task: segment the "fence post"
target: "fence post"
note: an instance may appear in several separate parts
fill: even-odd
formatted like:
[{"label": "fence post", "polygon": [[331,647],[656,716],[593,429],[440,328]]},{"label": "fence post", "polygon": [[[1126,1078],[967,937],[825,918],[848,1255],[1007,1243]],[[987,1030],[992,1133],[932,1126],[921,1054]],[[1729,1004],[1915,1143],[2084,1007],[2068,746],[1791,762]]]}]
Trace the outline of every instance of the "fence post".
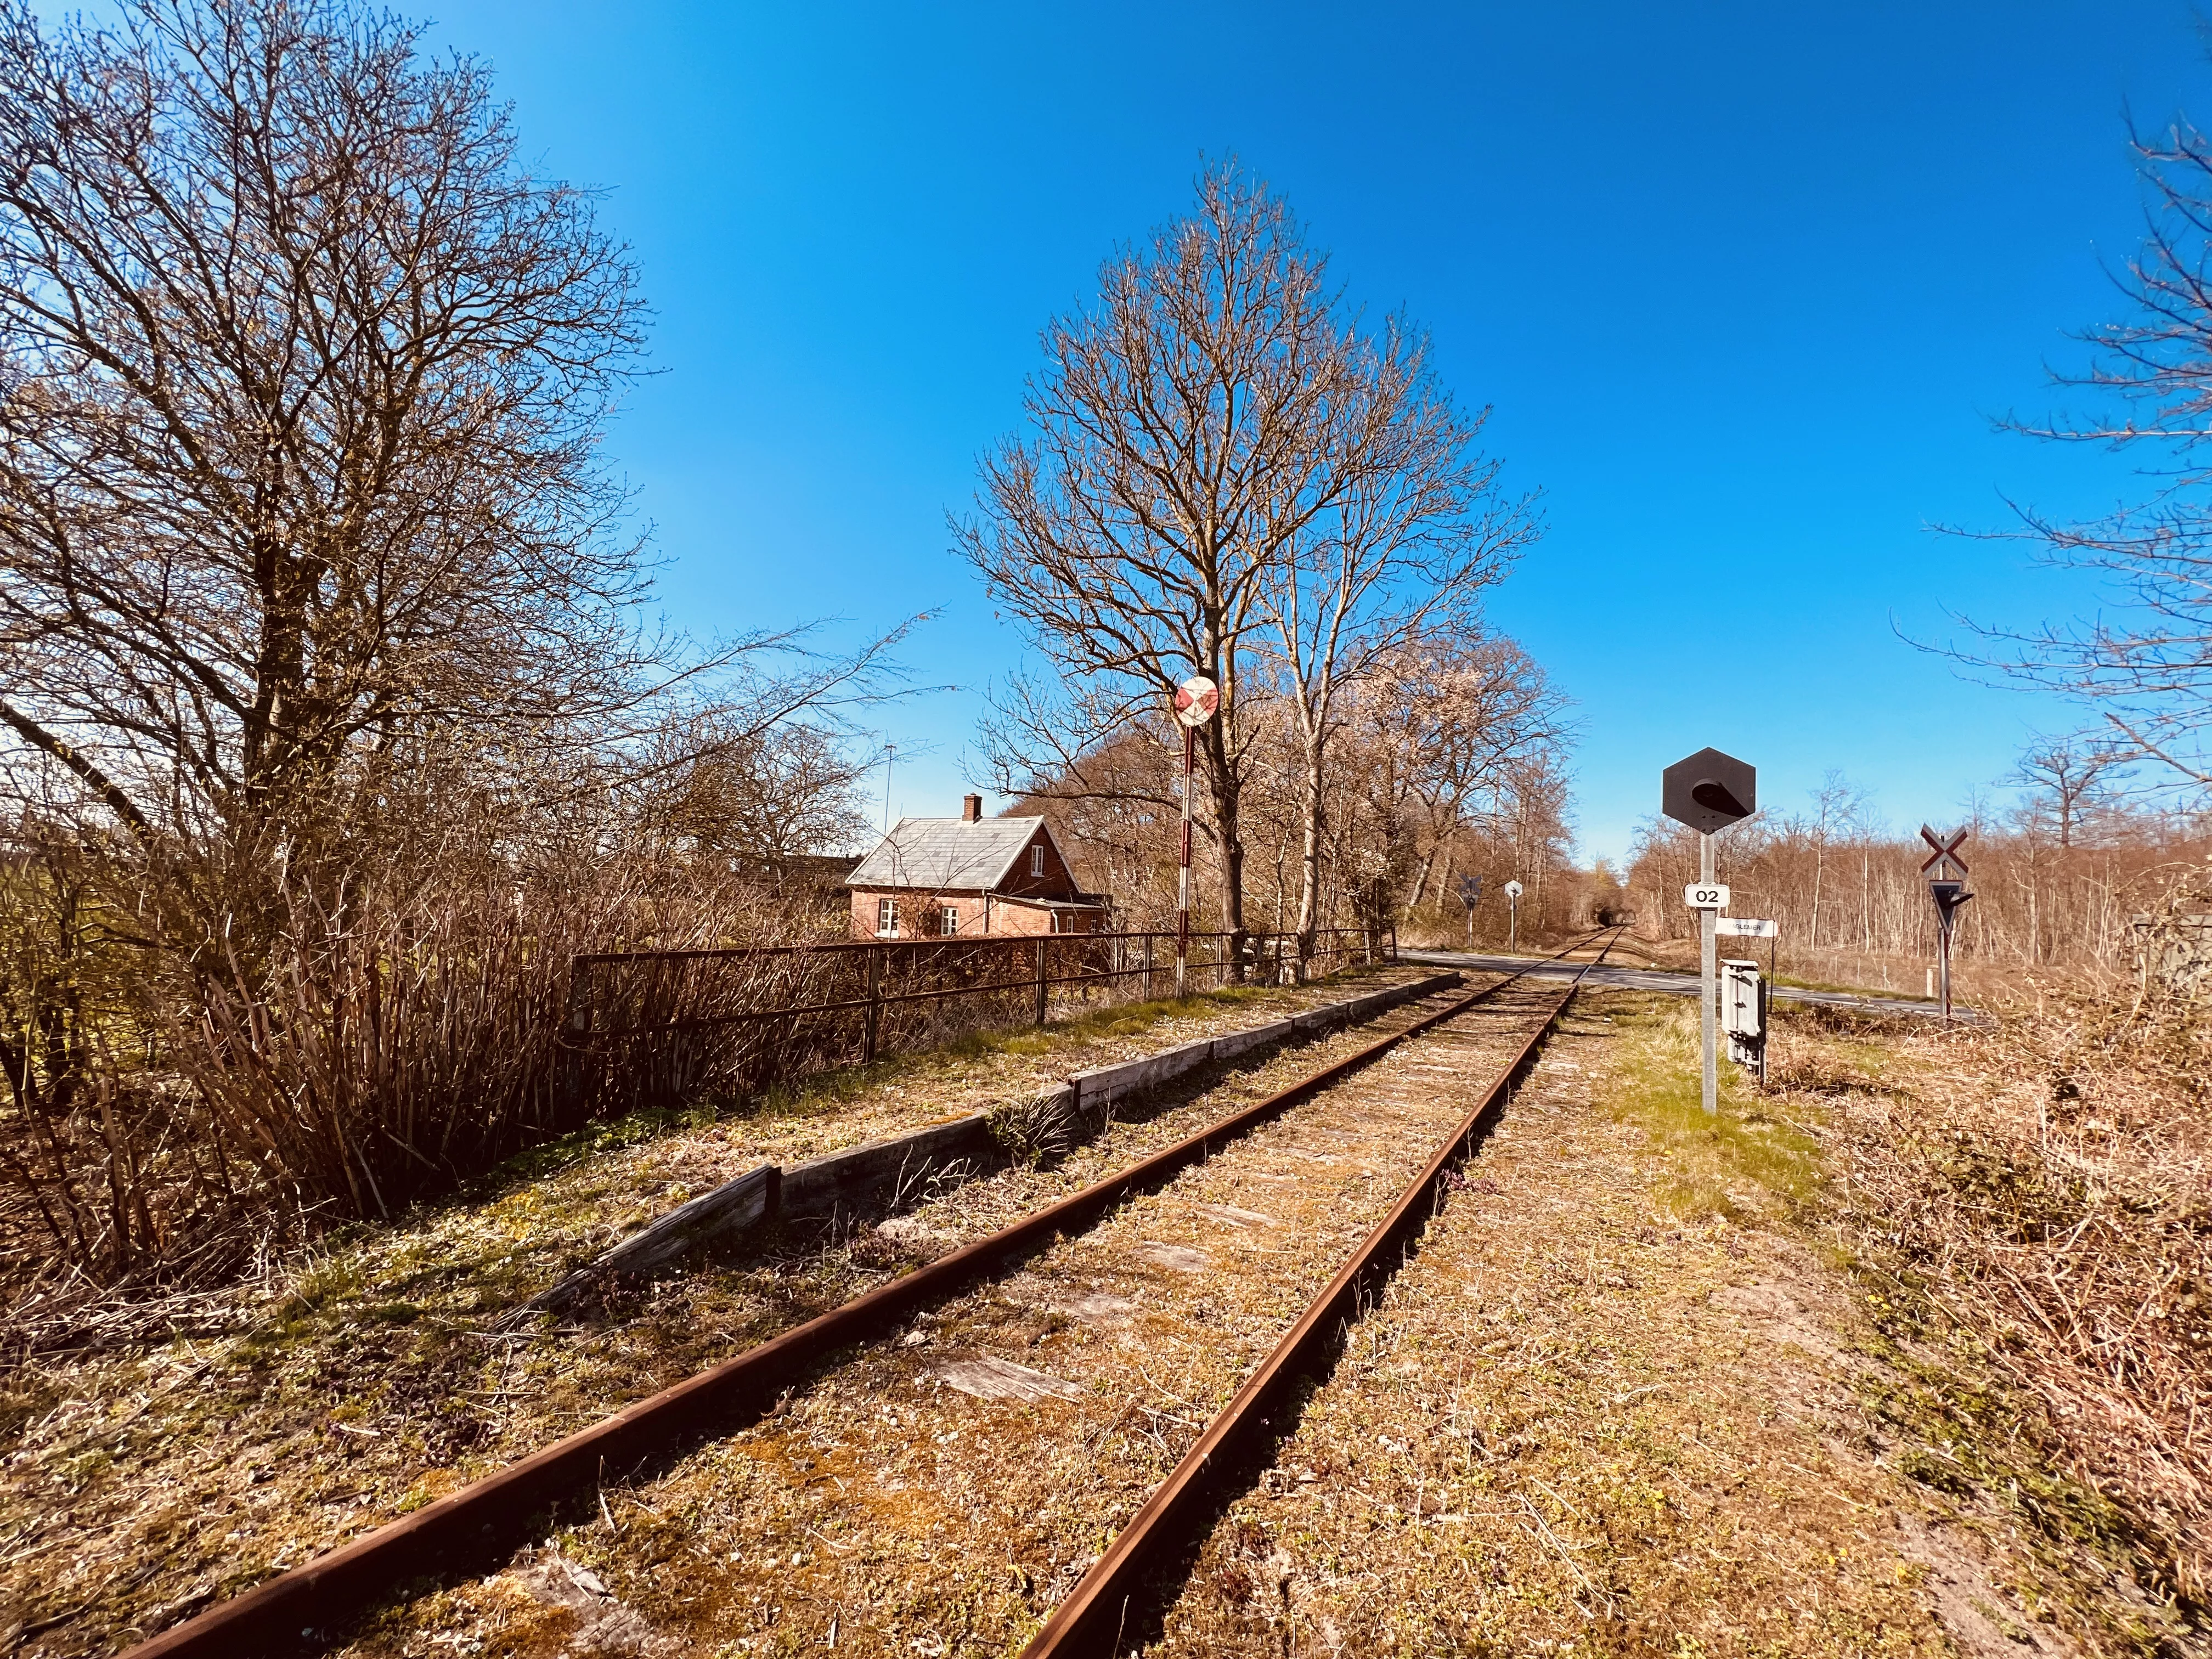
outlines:
[{"label": "fence post", "polygon": [[1040,936],[1036,944],[1036,1024],[1041,1027],[1047,1023],[1048,985],[1048,939]]},{"label": "fence post", "polygon": [[590,1015],[587,967],[580,957],[571,956],[560,1066],[555,1084],[556,1120],[565,1123],[580,1118],[584,1103],[584,1053],[589,1033]]},{"label": "fence post", "polygon": [[864,1048],[864,1063],[873,1063],[878,1055],[881,1006],[881,970],[884,951],[881,946],[868,951],[867,991],[869,1002],[866,1009]]},{"label": "fence post", "polygon": [[1389,961],[1395,965],[1398,959],[1397,927],[1394,918],[1390,925],[1389,933]]},{"label": "fence post", "polygon": [[1143,971],[1144,1000],[1152,1000],[1154,991],[1152,953],[1152,934],[1149,931],[1143,935]]}]

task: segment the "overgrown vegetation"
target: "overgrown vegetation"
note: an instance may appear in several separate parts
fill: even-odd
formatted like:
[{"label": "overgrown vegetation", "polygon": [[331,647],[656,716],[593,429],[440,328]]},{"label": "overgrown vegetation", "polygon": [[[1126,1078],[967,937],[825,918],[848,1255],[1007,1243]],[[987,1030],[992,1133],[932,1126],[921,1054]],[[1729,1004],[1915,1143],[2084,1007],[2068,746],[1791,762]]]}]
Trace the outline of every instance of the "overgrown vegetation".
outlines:
[{"label": "overgrown vegetation", "polygon": [[102,1285],[154,1299],[216,1284],[347,1218],[386,1216],[573,1123],[593,1105],[556,1086],[568,957],[592,950],[809,936],[819,921],[793,860],[848,833],[857,766],[835,709],[879,685],[880,646],[838,660],[807,656],[792,633],[698,646],[641,626],[650,574],[599,447],[607,412],[639,365],[642,318],[629,256],[596,222],[589,193],[532,173],[481,64],[426,52],[417,25],[343,0],[139,0],[107,27],[0,4],[0,1297],[43,1328]]},{"label": "overgrown vegetation", "polygon": [[1821,1242],[1861,1287],[1861,1388],[1894,1466],[2027,1547],[2016,1589],[2030,1607],[2061,1602],[2098,1651],[2177,1652],[2212,1629],[2205,1597],[2212,1462],[2197,1426],[2212,1401],[2212,1326],[2203,1298],[2212,1189],[2200,1103],[2202,1077],[2172,1062],[2203,1042],[2203,1005],[2151,999],[2095,1002],[1946,1034],[1819,1006],[1783,1010],[1772,1091],[1763,1096],[1725,1066],[1722,1114],[1706,1121],[1698,1101],[1694,1012],[1607,1002],[1626,1038],[1612,1109],[1644,1127],[1662,1155],[1654,1190],[1684,1222],[1764,1216]]},{"label": "overgrown vegetation", "polygon": [[1904,1059],[1911,1091],[1893,1103],[1860,1093],[1840,1121],[1854,1176],[1843,1231],[1870,1284],[1873,1307],[1906,1381],[1891,1404],[1942,1421],[1960,1478],[2000,1498],[2061,1547],[2087,1541],[2127,1562],[2140,1577],[2144,1629],[2205,1624],[2212,1547],[2212,1455],[2200,1429],[2212,1395],[2212,1181],[2197,1074],[2183,1081],[2156,1061],[2172,1044],[2201,1045],[2205,1009],[2081,1004],[1917,1046]]}]

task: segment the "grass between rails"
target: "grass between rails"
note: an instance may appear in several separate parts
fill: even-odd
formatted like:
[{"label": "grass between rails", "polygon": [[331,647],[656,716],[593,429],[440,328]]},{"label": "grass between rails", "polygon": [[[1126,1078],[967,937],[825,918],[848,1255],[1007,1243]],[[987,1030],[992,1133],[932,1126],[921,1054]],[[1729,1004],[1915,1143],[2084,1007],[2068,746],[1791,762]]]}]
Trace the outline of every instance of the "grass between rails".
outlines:
[{"label": "grass between rails", "polygon": [[767,1160],[788,1163],[1034,1091],[1067,1073],[1340,997],[1365,983],[1419,976],[1409,969],[1280,991],[1243,991],[1099,1011],[1058,1024],[895,1060],[724,1112],[654,1115],[606,1124],[515,1160],[461,1200],[334,1237],[315,1257],[273,1276],[260,1295],[203,1308],[175,1334],[116,1352],[42,1358],[0,1377],[0,1650],[43,1655],[100,1653],[424,1502],[630,1400],[687,1376],[926,1255],[876,1234],[768,1259],[740,1255],[593,1310],[562,1328],[495,1329],[492,1321],[624,1233],[711,1185]]},{"label": "grass between rails", "polygon": [[[1015,1651],[1326,1279],[1521,1041],[1550,990],[1525,986],[1383,1057],[1344,1088],[1325,1091],[1019,1265],[921,1315],[899,1339],[864,1345],[844,1363],[801,1384],[777,1414],[705,1445],[646,1480],[608,1484],[605,1510],[552,1532],[501,1572],[388,1609],[346,1651],[388,1657],[450,1650],[516,1652],[575,1624],[631,1623],[640,1650],[706,1654]],[[1034,1401],[970,1397],[956,1371],[979,1360],[1030,1368],[1048,1392]],[[1013,1206],[997,1181],[975,1183],[915,1210],[911,1223],[972,1233],[976,1206]],[[580,1604],[565,1562],[586,1570],[607,1596]]]}]

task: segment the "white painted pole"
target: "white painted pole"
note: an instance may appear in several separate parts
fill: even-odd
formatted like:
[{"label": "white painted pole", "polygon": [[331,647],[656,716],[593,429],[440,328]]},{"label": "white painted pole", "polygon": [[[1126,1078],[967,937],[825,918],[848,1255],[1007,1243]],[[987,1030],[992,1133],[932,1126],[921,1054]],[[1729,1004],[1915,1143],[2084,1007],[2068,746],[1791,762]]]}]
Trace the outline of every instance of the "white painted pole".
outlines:
[{"label": "white painted pole", "polygon": [[[1717,912],[1710,907],[1699,908],[1701,965],[1701,1013],[1702,1104],[1706,1114],[1717,1115],[1717,955],[1716,925]],[[1709,833],[1699,834],[1700,883],[1710,884],[1716,881],[1713,836]]]}]

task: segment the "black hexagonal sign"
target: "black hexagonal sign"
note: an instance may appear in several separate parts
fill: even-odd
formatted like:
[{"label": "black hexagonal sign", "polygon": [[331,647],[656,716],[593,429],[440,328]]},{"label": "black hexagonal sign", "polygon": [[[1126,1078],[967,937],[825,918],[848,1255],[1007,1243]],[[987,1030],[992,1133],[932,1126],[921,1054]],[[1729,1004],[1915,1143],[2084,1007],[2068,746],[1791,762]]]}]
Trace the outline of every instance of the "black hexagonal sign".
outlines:
[{"label": "black hexagonal sign", "polygon": [[1752,814],[1756,810],[1755,768],[1709,746],[1666,769],[1662,775],[1662,811],[1665,815],[1703,833],[1711,833]]}]

